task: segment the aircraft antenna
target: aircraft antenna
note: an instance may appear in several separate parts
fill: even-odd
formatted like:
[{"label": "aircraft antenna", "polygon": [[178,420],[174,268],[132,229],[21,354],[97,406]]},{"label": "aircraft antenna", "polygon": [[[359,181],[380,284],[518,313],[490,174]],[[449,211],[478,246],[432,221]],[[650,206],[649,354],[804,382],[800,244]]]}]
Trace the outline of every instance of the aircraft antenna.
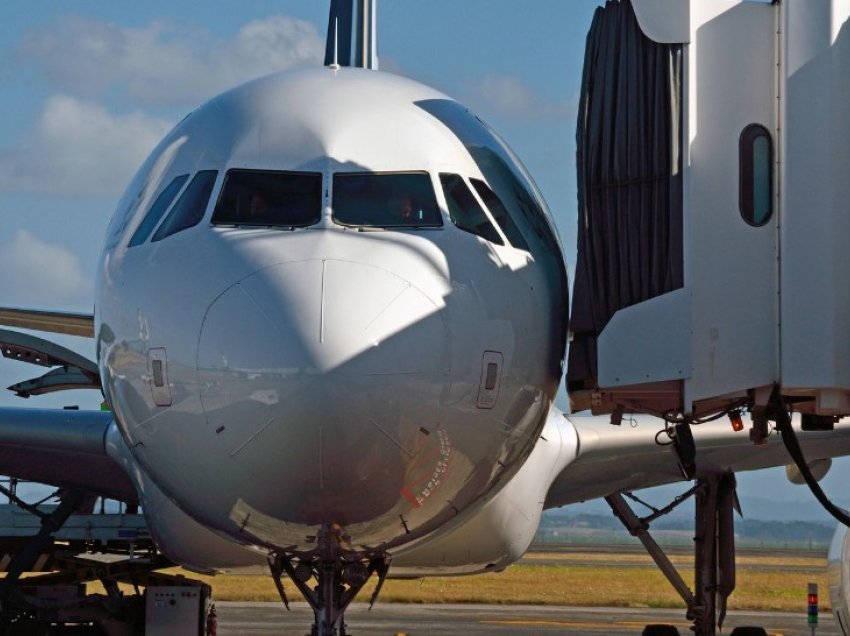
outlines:
[{"label": "aircraft antenna", "polygon": [[334,37],[333,60],[331,64],[330,63],[330,68],[336,70],[340,68],[338,61],[338,19],[334,17]]}]

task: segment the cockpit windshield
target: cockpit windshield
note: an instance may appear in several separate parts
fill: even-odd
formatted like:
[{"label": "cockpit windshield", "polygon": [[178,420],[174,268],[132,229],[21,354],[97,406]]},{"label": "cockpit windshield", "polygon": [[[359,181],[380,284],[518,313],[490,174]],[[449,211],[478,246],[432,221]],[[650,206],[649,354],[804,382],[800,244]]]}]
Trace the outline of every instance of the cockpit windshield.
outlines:
[{"label": "cockpit windshield", "polygon": [[426,228],[441,227],[443,222],[429,174],[418,173],[336,173],[333,178],[333,218],[337,223],[349,226],[391,228]]},{"label": "cockpit windshield", "polygon": [[322,203],[322,173],[289,172],[258,170],[232,169],[227,172],[221,194],[218,200],[212,219],[212,224],[291,228],[311,226],[320,220]]}]

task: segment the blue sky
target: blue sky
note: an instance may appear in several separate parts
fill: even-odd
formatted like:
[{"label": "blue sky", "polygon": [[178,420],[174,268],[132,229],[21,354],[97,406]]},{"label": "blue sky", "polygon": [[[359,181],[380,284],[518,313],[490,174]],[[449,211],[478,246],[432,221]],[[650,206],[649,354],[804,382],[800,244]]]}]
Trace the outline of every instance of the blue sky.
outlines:
[{"label": "blue sky", "polygon": [[[93,278],[102,238],[115,204],[136,167],[162,135],[190,110],[226,88],[263,74],[295,66],[322,63],[328,3],[314,0],[265,0],[207,5],[172,0],[122,4],[109,0],[44,0],[23,4],[0,3],[0,299],[0,305],[91,311],[93,299]],[[555,217],[571,268],[575,260],[576,200],[574,154],[575,121],[585,38],[597,0],[462,0],[384,0],[378,3],[378,52],[383,68],[428,83],[465,103],[502,134],[532,172]],[[809,497],[808,493],[787,483],[780,470],[740,478],[743,497],[750,492],[786,500]],[[67,404],[96,407],[99,396],[92,392],[77,392],[23,401],[0,394],[0,406],[59,406]],[[39,371],[7,361],[0,363],[0,382],[5,386]],[[825,480],[826,488],[835,493],[850,473],[844,466]],[[93,357],[92,344],[66,339],[62,341]]]},{"label": "blue sky", "polygon": [[[91,311],[94,271],[102,238],[118,197],[138,165],[161,136],[193,108],[223,90],[254,77],[298,65],[322,63],[328,4],[314,1],[273,0],[217,4],[215,10],[200,11],[192,3],[168,2],[124,3],[97,1],[47,1],[30,4],[25,11],[10,3],[0,5],[0,190],[0,305]],[[557,220],[570,263],[574,262],[575,223],[574,127],[585,36],[596,0],[520,2],[387,0],[379,3],[378,49],[382,67],[433,85],[467,104],[504,136],[532,171]],[[93,394],[40,398],[39,404],[92,403]],[[14,381],[29,369],[0,364],[0,380]]]}]

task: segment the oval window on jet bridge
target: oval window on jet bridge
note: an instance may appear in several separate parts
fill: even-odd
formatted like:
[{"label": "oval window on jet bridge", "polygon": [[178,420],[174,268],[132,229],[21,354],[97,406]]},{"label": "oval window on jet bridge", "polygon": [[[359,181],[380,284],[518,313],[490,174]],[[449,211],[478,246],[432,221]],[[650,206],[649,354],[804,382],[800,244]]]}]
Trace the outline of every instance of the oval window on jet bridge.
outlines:
[{"label": "oval window on jet bridge", "polygon": [[764,226],[771,219],[773,210],[773,157],[772,140],[769,132],[763,125],[751,124],[742,131],[739,142],[739,206],[742,217],[749,224],[756,227]]},{"label": "oval window on jet bridge", "polygon": [[333,178],[333,219],[337,224],[365,228],[433,228],[442,227],[443,223],[430,177],[427,173],[336,173]]},{"label": "oval window on jet bridge", "polygon": [[310,226],[320,221],[322,204],[322,173],[237,169],[230,169],[227,173],[212,219],[213,225],[230,225],[284,228],[290,229]]}]

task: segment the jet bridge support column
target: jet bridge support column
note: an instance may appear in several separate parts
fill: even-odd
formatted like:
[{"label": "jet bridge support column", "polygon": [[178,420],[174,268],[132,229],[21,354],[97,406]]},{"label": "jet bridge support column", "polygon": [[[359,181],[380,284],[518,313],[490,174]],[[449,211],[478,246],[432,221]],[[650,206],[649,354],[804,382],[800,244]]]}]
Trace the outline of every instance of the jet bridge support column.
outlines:
[{"label": "jet bridge support column", "polygon": [[684,580],[669,559],[662,548],[657,544],[649,532],[649,524],[637,517],[620,493],[605,498],[616,515],[633,536],[637,537],[661,571],[689,607],[694,603],[693,594]]},{"label": "jet bridge support column", "polygon": [[[659,568],[687,605],[687,618],[693,622],[693,630],[696,636],[714,636],[722,625],[726,614],[726,602],[736,585],[733,512],[736,507],[735,480],[733,473],[700,477],[695,487],[668,506],[644,518],[638,518],[621,494],[609,495],[606,500],[616,515],[631,534],[640,540]],[[664,551],[649,534],[649,522],[669,512],[692,494],[695,495],[695,530],[694,541],[695,555],[694,564],[695,590],[691,591]],[[651,634],[655,626],[649,626],[643,634]],[[662,630],[657,633],[670,633]]]},{"label": "jet bridge support column", "polygon": [[733,508],[735,504],[735,478],[733,473],[699,479],[696,494],[695,571],[695,604],[689,608],[689,617],[694,621],[697,635],[714,636],[718,625],[722,626],[726,613],[727,600],[736,585]]}]

